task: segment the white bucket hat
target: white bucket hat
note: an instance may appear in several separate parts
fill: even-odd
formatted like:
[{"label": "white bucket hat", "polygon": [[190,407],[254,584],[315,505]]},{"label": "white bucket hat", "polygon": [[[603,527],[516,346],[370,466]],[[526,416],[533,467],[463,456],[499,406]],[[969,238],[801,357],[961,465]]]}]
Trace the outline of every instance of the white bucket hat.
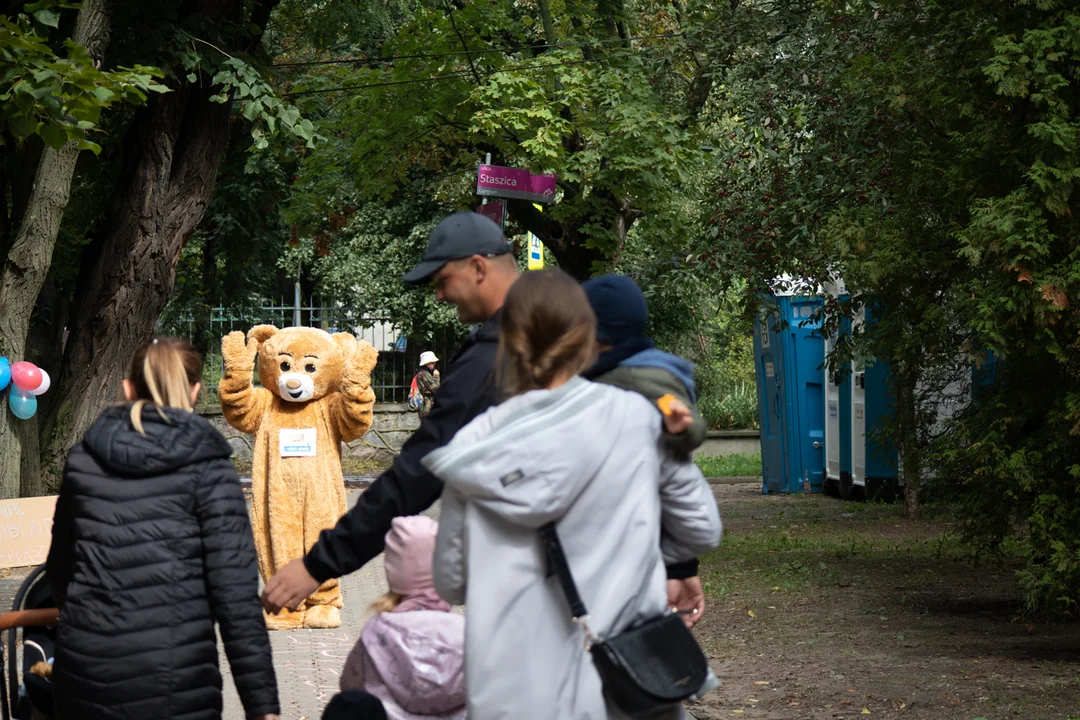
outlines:
[{"label": "white bucket hat", "polygon": [[426,351],[421,354],[420,358],[419,365],[422,366],[432,363],[438,362],[438,359],[434,353],[430,351]]}]

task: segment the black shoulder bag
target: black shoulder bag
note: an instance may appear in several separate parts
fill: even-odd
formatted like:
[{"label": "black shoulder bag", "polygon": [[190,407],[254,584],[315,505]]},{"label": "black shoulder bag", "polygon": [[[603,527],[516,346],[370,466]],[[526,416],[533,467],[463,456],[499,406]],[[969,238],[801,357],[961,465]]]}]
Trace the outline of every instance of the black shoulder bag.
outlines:
[{"label": "black shoulder bag", "polygon": [[586,637],[586,646],[601,677],[605,694],[623,711],[635,718],[644,718],[687,699],[703,686],[708,675],[708,664],[697,642],[677,613],[666,612],[606,639],[593,635],[587,624],[588,613],[576,587],[554,525],[550,523],[539,530],[551,573],[556,575],[568,602],[574,622],[583,625]]}]

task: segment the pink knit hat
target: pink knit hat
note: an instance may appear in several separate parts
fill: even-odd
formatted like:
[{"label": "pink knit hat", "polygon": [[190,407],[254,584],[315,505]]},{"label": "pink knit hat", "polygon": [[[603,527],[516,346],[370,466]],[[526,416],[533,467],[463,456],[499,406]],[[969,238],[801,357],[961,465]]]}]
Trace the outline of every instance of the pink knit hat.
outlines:
[{"label": "pink knit hat", "polygon": [[449,605],[440,599],[433,585],[432,563],[439,523],[427,515],[396,517],[385,539],[386,551],[384,566],[390,592],[403,596],[403,600],[397,611],[420,609],[438,610],[449,609]]}]

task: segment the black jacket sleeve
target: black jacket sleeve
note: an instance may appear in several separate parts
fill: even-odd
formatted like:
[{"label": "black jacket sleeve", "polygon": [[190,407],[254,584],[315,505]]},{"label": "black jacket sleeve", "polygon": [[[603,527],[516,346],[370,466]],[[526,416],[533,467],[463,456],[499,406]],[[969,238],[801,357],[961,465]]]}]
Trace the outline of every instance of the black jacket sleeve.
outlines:
[{"label": "black jacket sleeve", "polygon": [[55,509],[51,533],[51,543],[46,562],[46,575],[56,606],[62,608],[67,596],[67,589],[73,569],[74,541],[73,511],[74,495],[71,482],[65,478],[61,485]]},{"label": "black jacket sleeve", "polygon": [[697,557],[683,562],[670,564],[666,566],[667,576],[668,580],[682,580],[691,578],[697,576],[699,572],[699,562]]},{"label": "black jacket sleeve", "polygon": [[428,453],[448,443],[458,430],[494,404],[496,400],[494,373],[495,342],[479,342],[463,352],[455,361],[436,394],[432,412],[422,420],[419,428],[406,442],[390,467],[361,494],[353,508],[332,528],[323,531],[317,542],[304,558],[305,568],[319,583],[356,571],[384,550],[384,539],[395,517],[417,514],[429,508],[441,495],[443,483],[424,468],[421,461]]},{"label": "black jacket sleeve", "polygon": [[258,595],[258,569],[252,531],[244,497],[232,463],[227,458],[209,462],[200,475],[195,497],[195,510],[200,526],[207,591],[213,615],[218,624],[237,690],[248,717],[280,713],[280,707],[269,639]]}]

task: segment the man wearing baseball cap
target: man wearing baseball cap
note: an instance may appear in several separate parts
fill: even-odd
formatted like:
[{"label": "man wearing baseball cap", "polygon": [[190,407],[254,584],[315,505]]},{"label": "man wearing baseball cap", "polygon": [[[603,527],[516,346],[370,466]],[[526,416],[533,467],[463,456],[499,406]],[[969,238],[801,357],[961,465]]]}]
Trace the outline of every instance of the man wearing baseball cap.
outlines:
[{"label": "man wearing baseball cap", "polygon": [[499,313],[508,291],[519,275],[517,263],[500,228],[490,219],[475,212],[460,212],[445,219],[432,231],[421,262],[402,278],[409,284],[433,283],[438,301],[455,304],[461,323],[480,324],[452,359],[433,408],[387,470],[360,496],[355,506],[331,529],[325,530],[307,555],[284,566],[266,585],[262,597],[266,610],[277,613],[282,607],[296,608],[325,581],[354,572],[380,553],[394,517],[422,513],[439,498],[443,486],[419,462],[429,452],[448,443],[459,429],[498,402],[494,370],[499,331]]}]

